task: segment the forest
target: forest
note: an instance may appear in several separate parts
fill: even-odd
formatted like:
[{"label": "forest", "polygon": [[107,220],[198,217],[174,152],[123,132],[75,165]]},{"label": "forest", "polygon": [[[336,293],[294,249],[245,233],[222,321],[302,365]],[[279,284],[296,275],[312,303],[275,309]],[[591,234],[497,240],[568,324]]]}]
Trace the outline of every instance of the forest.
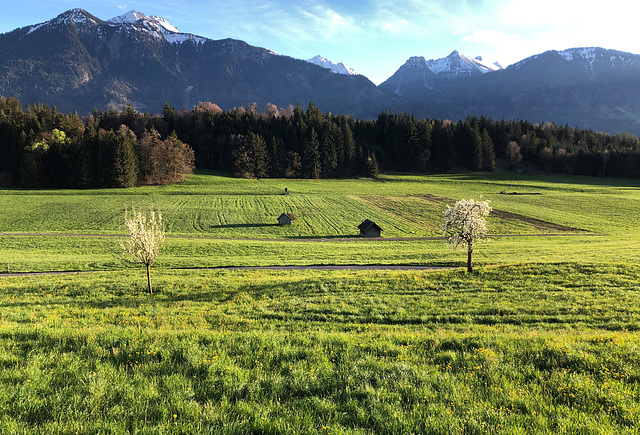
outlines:
[{"label": "forest", "polygon": [[550,123],[536,124],[522,120],[495,120],[485,117],[469,117],[460,121],[416,118],[410,114],[381,112],[374,120],[356,119],[350,116],[322,112],[311,101],[304,110],[301,105],[279,108],[269,103],[261,112],[254,104],[225,111],[211,102],[200,103],[191,110],[177,110],[166,103],[161,114],[139,113],[130,105],[121,109],[97,110],[82,118],[76,113],[61,114],[54,108],[42,104],[23,107],[18,99],[0,97],[0,185],[23,187],[85,188],[94,187],[129,187],[147,184],[166,184],[180,181],[195,168],[228,171],[238,177],[255,178],[336,178],[358,176],[376,176],[380,171],[440,173],[456,170],[493,171],[497,162],[517,172],[530,171],[616,177],[640,178],[640,143],[637,137],[624,133],[614,135]]}]

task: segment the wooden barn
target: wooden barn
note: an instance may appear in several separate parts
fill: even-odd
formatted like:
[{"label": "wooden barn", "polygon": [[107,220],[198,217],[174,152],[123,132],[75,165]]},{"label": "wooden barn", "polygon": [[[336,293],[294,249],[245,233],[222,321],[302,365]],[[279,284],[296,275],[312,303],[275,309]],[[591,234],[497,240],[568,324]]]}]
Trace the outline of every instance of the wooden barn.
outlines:
[{"label": "wooden barn", "polygon": [[368,219],[367,219],[359,225],[358,228],[360,231],[360,236],[370,238],[377,237],[381,237],[381,233],[382,229],[374,222]]},{"label": "wooden barn", "polygon": [[278,222],[278,225],[292,225],[292,223],[294,219],[292,215],[287,213],[283,213],[277,218]]}]

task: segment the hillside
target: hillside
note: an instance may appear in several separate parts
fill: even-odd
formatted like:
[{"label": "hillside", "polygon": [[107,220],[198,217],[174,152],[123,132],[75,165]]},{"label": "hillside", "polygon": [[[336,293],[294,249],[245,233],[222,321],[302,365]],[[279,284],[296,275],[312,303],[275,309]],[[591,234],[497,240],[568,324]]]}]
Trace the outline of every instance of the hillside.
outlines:
[{"label": "hillside", "polygon": [[81,9],[72,9],[47,22],[25,27],[0,35],[0,96],[16,97],[24,104],[47,103],[64,112],[78,111],[82,116],[96,108],[122,107],[131,104],[140,112],[160,113],[165,101],[178,108],[190,109],[201,101],[211,101],[225,110],[257,102],[259,109],[269,103],[282,107],[312,101],[323,111],[371,119],[383,111],[412,113],[419,117],[460,120],[470,115],[510,119],[525,119],[535,123],[549,122],[613,133],[625,132],[640,135],[640,99],[637,92],[640,79],[640,55],[595,47],[550,51],[523,60],[504,69],[498,64],[467,56],[457,51],[444,58],[427,60],[421,56],[412,57],[391,77],[379,86],[344,66],[316,56],[314,63],[290,57],[234,39],[213,40],[181,31],[161,17],[150,17],[135,11],[105,21]]},{"label": "hillside", "polygon": [[15,30],[0,36],[0,95],[17,97],[25,104],[44,103],[55,106],[60,110],[88,113],[95,108],[121,107],[130,103],[139,111],[160,112],[166,100],[178,108],[191,108],[200,101],[211,101],[226,109],[255,102],[262,108],[269,102],[281,107],[312,101],[323,110],[371,118],[382,110],[408,110],[413,106],[403,98],[377,87],[365,77],[334,74],[329,70],[302,60],[295,59],[233,39],[213,40],[181,32],[165,20],[134,12],[106,21],[100,19],[81,9],[73,9],[48,22]]},{"label": "hillside", "polygon": [[[614,133],[626,131],[636,135],[640,133],[640,100],[638,96],[640,80],[640,55],[595,47],[570,49],[562,51],[549,51],[523,60],[506,68],[493,71],[481,70],[470,65],[467,58],[455,52],[447,58],[427,61],[420,57],[412,57],[390,78],[379,86],[426,106],[425,113],[434,113],[443,118],[460,119],[468,115],[484,115],[499,119],[526,119],[535,123],[548,122]],[[436,71],[435,65],[446,66]]]}]

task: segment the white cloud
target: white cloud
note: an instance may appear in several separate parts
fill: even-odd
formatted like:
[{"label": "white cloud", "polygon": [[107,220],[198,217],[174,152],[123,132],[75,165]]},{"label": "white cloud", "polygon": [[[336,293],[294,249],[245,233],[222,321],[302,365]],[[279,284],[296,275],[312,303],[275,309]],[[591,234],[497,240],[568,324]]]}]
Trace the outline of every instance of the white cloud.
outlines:
[{"label": "white cloud", "polygon": [[340,38],[346,36],[352,35],[359,32],[358,28],[351,17],[344,17],[340,14],[332,9],[319,4],[310,9],[300,9],[300,17],[291,17],[291,25],[296,28],[296,32],[300,35],[305,35],[307,39],[315,40],[317,37],[332,38]]},{"label": "white cloud", "polygon": [[416,30],[415,26],[411,26],[406,19],[397,18],[395,20],[379,22],[377,25],[380,29],[389,34],[396,36],[406,34],[411,34]]},{"label": "white cloud", "polygon": [[559,26],[560,25],[571,25],[577,21],[580,17],[581,11],[588,7],[589,3],[596,3],[591,0],[581,0],[579,6],[575,5],[573,1],[551,0],[537,0],[535,3],[527,0],[514,0],[502,7],[501,17],[504,24],[530,28],[545,25]]},{"label": "white cloud", "polygon": [[507,34],[500,31],[492,30],[476,30],[470,35],[465,36],[462,40],[476,44],[494,47],[516,47],[522,44],[522,38],[516,34]]},{"label": "white cloud", "polygon": [[[598,46],[640,53],[640,41],[635,35],[637,17],[640,13],[640,4],[626,0],[609,0],[605,2],[593,0],[539,0],[535,2],[524,0],[510,0],[503,4],[498,15],[500,21],[493,24],[492,28],[500,28],[506,33],[516,33],[522,38],[522,44],[519,50],[522,56],[536,54],[547,50],[589,46]],[[518,49],[505,40],[504,51]],[[481,38],[474,34],[467,37],[469,42],[479,41]]]}]

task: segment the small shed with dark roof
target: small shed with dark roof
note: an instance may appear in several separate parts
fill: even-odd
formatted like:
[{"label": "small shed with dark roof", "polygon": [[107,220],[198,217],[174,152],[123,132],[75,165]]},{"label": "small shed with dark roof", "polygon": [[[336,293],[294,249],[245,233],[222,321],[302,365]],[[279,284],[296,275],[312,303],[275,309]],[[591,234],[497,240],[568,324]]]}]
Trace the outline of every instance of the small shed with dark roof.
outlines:
[{"label": "small shed with dark roof", "polygon": [[360,231],[360,236],[370,238],[376,237],[380,237],[382,229],[374,222],[368,219],[367,219],[359,225],[358,228]]},{"label": "small shed with dark roof", "polygon": [[277,218],[278,222],[278,225],[292,225],[292,223],[294,219],[291,215],[287,213],[283,213]]}]

